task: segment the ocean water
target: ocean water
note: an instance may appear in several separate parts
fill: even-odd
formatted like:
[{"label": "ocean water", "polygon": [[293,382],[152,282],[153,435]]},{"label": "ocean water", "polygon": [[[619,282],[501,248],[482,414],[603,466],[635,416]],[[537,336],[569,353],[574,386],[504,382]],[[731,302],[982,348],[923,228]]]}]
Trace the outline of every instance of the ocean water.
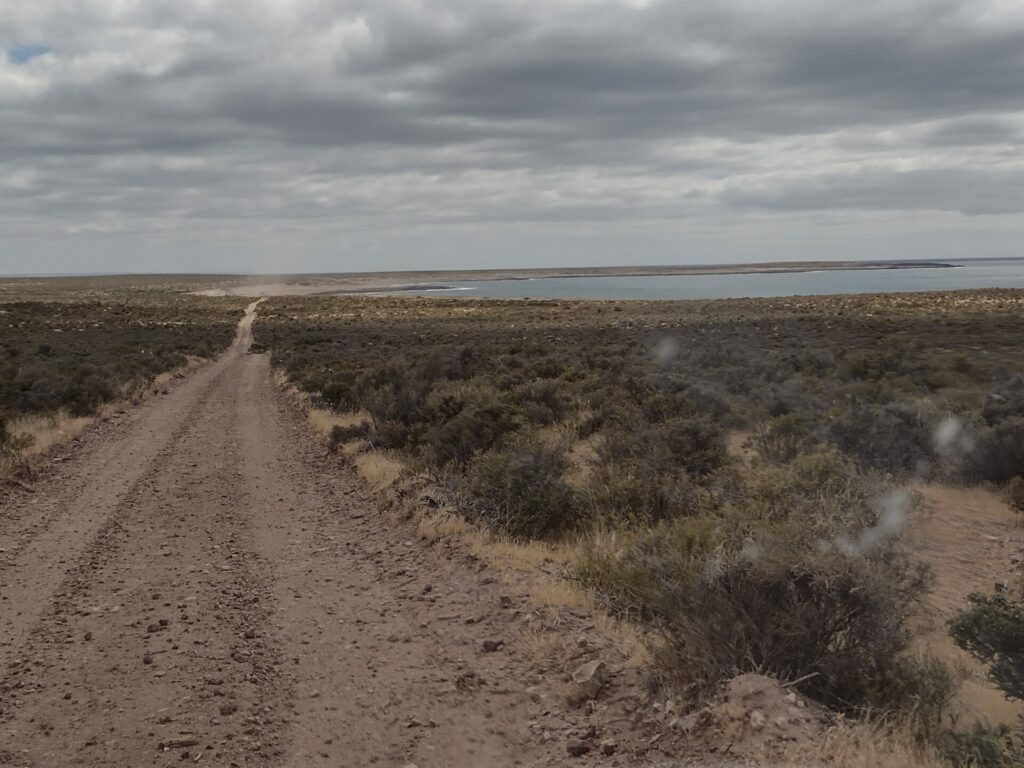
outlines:
[{"label": "ocean water", "polygon": [[919,268],[860,270],[831,270],[796,273],[584,277],[452,282],[447,288],[408,292],[439,296],[594,299],[695,299],[769,297],[830,294],[940,291],[976,288],[1024,288],[1024,258],[1017,260],[945,262],[957,265],[953,268]]}]

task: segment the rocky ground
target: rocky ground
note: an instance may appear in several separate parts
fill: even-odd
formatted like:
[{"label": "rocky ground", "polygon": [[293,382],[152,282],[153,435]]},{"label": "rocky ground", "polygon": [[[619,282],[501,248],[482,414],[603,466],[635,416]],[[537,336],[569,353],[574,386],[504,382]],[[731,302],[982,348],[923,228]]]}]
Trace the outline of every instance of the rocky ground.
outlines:
[{"label": "rocky ground", "polygon": [[781,728],[790,709],[804,730],[807,711],[787,698],[773,711],[681,718],[676,702],[649,697],[643,674],[598,632],[587,609],[537,609],[516,587],[466,551],[419,540],[413,523],[377,508],[341,457],[328,454],[310,437],[305,422],[274,384],[267,355],[248,354],[255,305],[242,323],[234,346],[220,358],[171,384],[137,407],[112,415],[52,456],[31,488],[10,488],[0,500],[0,764],[15,766],[135,766],[192,763],[229,766],[385,766],[742,765],[732,740],[706,737],[709,725],[729,717],[758,732]]}]

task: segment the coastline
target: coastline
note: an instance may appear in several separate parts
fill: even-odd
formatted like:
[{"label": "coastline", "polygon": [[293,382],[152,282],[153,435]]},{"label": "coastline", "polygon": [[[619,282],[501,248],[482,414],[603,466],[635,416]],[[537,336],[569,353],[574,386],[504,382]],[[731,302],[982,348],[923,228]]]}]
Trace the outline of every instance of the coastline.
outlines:
[{"label": "coastline", "polygon": [[358,273],[333,273],[290,275],[211,276],[214,284],[193,293],[209,296],[239,295],[244,296],[363,294],[450,290],[458,283],[592,277],[651,277],[693,275],[793,274],[828,271],[863,271],[925,269],[957,269],[960,265],[941,261],[840,261],[816,261],[721,265],[672,265],[479,270],[449,270]]}]

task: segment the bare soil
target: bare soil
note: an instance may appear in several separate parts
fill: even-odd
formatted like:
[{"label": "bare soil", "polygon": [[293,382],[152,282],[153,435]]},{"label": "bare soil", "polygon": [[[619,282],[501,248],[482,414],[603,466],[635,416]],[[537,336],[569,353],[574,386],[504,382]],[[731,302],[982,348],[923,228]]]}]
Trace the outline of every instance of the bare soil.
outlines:
[{"label": "bare soil", "polygon": [[[12,488],[0,501],[0,766],[136,766],[193,763],[222,766],[347,766],[676,765],[686,741],[642,694],[643,681],[596,634],[585,610],[540,614],[472,556],[417,540],[414,525],[379,512],[350,470],[311,439],[304,421],[274,384],[267,355],[248,354],[256,305],[250,306],[232,349],[139,406],[105,418],[51,461],[32,491]],[[612,676],[597,700],[569,705],[565,687],[575,666],[596,658],[608,661]],[[571,743],[586,755],[570,756]]]},{"label": "bare soil", "polygon": [[917,487],[923,501],[920,516],[911,529],[909,543],[915,553],[931,566],[935,581],[928,600],[932,629],[923,639],[926,649],[959,670],[963,677],[957,700],[962,711],[956,713],[967,723],[977,720],[1014,725],[1024,716],[1024,703],[1008,700],[986,677],[984,665],[955,646],[947,630],[946,622],[967,604],[967,596],[974,591],[986,594],[1016,584],[1024,557],[1024,532],[1020,527],[1020,516],[1012,511],[998,493],[984,488],[930,484]]}]

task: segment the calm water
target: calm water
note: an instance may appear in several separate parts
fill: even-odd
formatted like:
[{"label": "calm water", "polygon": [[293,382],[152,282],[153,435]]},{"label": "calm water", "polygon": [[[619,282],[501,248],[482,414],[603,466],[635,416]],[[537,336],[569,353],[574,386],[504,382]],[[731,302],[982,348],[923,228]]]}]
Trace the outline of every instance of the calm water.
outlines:
[{"label": "calm water", "polygon": [[448,289],[417,292],[426,294],[455,296],[602,299],[687,299],[732,298],[854,293],[937,291],[974,288],[1024,288],[1024,259],[1011,261],[944,262],[959,265],[955,268],[924,268],[846,271],[835,270],[801,273],[646,276],[636,277],[592,277],[544,278],[451,283]]}]

